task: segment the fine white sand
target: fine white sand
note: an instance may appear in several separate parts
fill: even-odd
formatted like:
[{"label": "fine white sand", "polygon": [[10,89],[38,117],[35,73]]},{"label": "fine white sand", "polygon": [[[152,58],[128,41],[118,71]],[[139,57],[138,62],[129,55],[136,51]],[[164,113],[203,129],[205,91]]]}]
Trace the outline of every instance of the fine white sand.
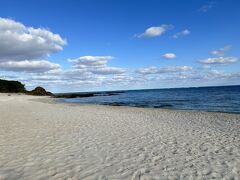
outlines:
[{"label": "fine white sand", "polygon": [[152,109],[87,105],[73,105],[53,103],[51,99],[46,97],[41,98],[32,96],[0,94],[0,179],[27,179],[31,180],[42,179],[121,179],[200,179],[240,179],[240,115],[234,114],[215,113]]}]

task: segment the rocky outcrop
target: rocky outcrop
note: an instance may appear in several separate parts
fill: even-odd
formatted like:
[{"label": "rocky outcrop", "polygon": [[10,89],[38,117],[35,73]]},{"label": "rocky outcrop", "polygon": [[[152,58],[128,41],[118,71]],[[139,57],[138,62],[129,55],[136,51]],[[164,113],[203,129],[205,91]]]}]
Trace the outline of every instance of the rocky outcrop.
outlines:
[{"label": "rocky outcrop", "polygon": [[41,96],[53,96],[53,94],[52,93],[45,90],[44,88],[40,87],[36,87],[34,90],[30,91],[29,91],[26,93],[30,95]]}]

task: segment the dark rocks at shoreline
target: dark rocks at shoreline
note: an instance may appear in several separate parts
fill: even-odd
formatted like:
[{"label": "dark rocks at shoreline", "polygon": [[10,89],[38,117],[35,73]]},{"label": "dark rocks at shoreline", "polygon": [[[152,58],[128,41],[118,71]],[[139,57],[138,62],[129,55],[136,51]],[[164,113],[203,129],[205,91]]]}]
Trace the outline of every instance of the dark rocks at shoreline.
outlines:
[{"label": "dark rocks at shoreline", "polygon": [[67,93],[55,94],[54,97],[57,98],[82,98],[87,97],[102,96],[109,96],[118,95],[122,93],[124,93],[124,91],[117,91],[115,92],[91,92],[87,93],[89,92],[83,93]]},{"label": "dark rocks at shoreline", "polygon": [[71,94],[65,93],[67,94],[58,94],[56,95],[55,93],[54,97],[57,98],[70,98],[85,97],[90,97],[94,96],[94,93],[90,93],[78,94]]}]

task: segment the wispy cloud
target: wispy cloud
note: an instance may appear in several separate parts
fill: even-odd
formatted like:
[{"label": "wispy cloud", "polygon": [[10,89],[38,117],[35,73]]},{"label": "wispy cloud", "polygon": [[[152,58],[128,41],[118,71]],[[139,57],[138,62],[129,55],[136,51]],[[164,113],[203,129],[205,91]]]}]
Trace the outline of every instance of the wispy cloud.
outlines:
[{"label": "wispy cloud", "polygon": [[237,62],[238,60],[238,58],[236,57],[217,57],[215,58],[209,58],[202,60],[198,61],[202,64],[206,65],[210,65],[225,64],[232,64]]},{"label": "wispy cloud", "polygon": [[225,54],[226,53],[230,50],[232,46],[230,45],[229,45],[225,46],[225,47],[214,50],[213,49],[210,53],[211,55],[220,56],[224,56]]},{"label": "wispy cloud", "polygon": [[176,54],[172,53],[167,53],[161,56],[165,59],[172,59],[176,58]]},{"label": "wispy cloud", "polygon": [[235,72],[227,73],[222,71],[214,70],[210,70],[212,71],[207,72],[205,77],[208,79],[217,79],[215,78],[220,79],[218,78],[225,79],[240,78],[240,72]]},{"label": "wispy cloud", "polygon": [[210,2],[209,2],[203,5],[199,10],[200,12],[204,12],[204,13],[209,11],[209,10],[213,8],[216,3],[212,1]]},{"label": "wispy cloud", "polygon": [[159,68],[161,67],[150,66],[152,67],[143,68],[136,71],[137,73],[142,74],[146,74],[144,75],[151,74],[160,74],[171,73],[175,73],[187,71],[191,71],[192,69],[192,67],[188,66],[174,66]]},{"label": "wispy cloud", "polygon": [[174,36],[172,37],[176,39],[180,37],[189,35],[191,33],[190,30],[186,29],[173,35]]},{"label": "wispy cloud", "polygon": [[165,32],[173,28],[173,25],[166,25],[164,24],[160,26],[153,26],[146,29],[145,32],[144,32],[140,34],[135,35],[135,37],[140,38],[147,37],[151,38],[149,37],[155,37],[163,35]]}]

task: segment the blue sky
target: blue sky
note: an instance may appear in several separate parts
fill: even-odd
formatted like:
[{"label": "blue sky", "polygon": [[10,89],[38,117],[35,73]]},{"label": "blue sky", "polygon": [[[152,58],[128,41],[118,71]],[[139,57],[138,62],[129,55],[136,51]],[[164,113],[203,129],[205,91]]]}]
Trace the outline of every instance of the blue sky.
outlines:
[{"label": "blue sky", "polygon": [[[54,92],[107,90],[124,89],[154,88],[223,85],[240,84],[239,48],[240,36],[240,2],[236,0],[209,1],[205,0],[186,1],[171,0],[167,1],[153,0],[148,1],[126,0],[117,1],[111,0],[58,1],[54,0],[50,1],[45,0],[37,1],[14,1],[0,1],[0,40],[0,49],[0,77],[7,79],[14,79],[23,81],[29,89],[37,85],[41,85]],[[20,23],[23,27],[17,27],[11,28],[13,23]],[[48,43],[39,43],[39,39]],[[53,35],[59,35],[58,39]],[[48,34],[52,32],[53,36]],[[24,39],[27,34],[28,38]]]}]

